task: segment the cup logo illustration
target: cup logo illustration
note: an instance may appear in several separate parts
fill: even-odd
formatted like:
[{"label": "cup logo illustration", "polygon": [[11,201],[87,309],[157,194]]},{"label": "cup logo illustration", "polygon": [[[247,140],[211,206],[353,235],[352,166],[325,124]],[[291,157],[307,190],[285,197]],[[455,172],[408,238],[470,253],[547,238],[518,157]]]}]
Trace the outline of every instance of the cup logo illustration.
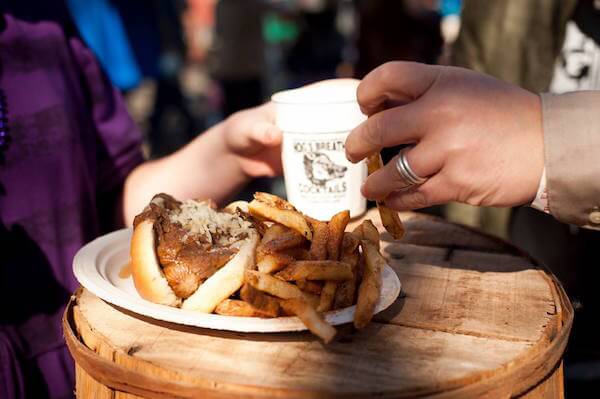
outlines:
[{"label": "cup logo illustration", "polygon": [[313,185],[320,187],[325,187],[327,182],[337,179],[343,178],[347,170],[347,167],[336,164],[324,153],[320,152],[306,152],[304,156],[303,160],[306,177]]}]

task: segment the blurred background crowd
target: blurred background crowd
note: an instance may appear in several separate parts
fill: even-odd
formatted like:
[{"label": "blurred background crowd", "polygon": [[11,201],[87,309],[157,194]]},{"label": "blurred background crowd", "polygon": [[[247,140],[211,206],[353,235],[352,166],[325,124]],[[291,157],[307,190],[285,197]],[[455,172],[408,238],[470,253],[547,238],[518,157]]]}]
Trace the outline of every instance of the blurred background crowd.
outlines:
[{"label": "blurred background crowd", "polygon": [[276,91],[300,86],[313,81],[338,77],[361,77],[383,62],[400,59],[432,63],[439,62],[443,54],[442,15],[454,16],[454,27],[446,30],[448,40],[456,36],[460,1],[410,0],[400,1],[258,0],[67,0],[69,9],[82,36],[94,51],[112,81],[126,96],[130,110],[146,134],[148,156],[154,158],[171,152],[190,140],[190,132],[198,132],[237,111],[263,103]]},{"label": "blurred background crowd", "polygon": [[[68,0],[67,4],[81,35],[96,54],[111,80],[124,93],[129,110],[145,135],[145,154],[152,159],[172,152],[191,140],[194,132],[200,132],[237,111],[264,103],[275,91],[297,87],[315,81],[339,77],[361,77],[380,64],[393,60],[410,60],[429,63],[445,62],[447,45],[458,35],[460,0],[381,0],[375,1],[329,0]],[[239,196],[247,197],[257,189],[285,195],[281,178],[257,180]]]},{"label": "blurred background crowd", "polygon": [[[80,34],[96,55],[111,80],[123,93],[130,112],[145,135],[144,151],[147,158],[155,158],[172,152],[191,140],[195,132],[201,132],[236,111],[261,104],[277,91],[328,78],[349,77],[361,78],[376,66],[388,61],[403,60],[464,66],[493,75],[536,92],[550,91],[557,92],[600,89],[600,0],[169,0],[66,0],[68,9]],[[528,209],[488,209],[452,204],[446,207],[424,210],[452,220],[481,228],[493,234],[512,240],[546,263],[562,281],[577,311],[572,342],[567,352],[566,382],[567,396],[577,397],[600,385],[600,347],[594,333],[595,319],[600,306],[600,300],[591,285],[598,280],[597,261],[598,233],[558,223],[550,216]],[[284,195],[282,181],[276,178],[256,180],[240,197],[260,189]],[[383,155],[388,159],[396,153],[393,148]]]}]

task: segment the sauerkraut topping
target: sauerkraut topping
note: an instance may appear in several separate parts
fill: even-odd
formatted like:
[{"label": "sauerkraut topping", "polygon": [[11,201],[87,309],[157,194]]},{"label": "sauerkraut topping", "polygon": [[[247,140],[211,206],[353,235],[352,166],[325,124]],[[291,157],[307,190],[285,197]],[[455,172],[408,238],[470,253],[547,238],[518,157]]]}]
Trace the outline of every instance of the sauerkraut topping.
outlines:
[{"label": "sauerkraut topping", "polygon": [[180,204],[179,209],[175,209],[169,212],[169,218],[172,223],[178,223],[188,232],[192,235],[203,235],[207,243],[219,246],[227,246],[244,239],[248,237],[248,230],[253,226],[248,222],[236,215],[217,211],[211,208],[204,203],[192,200],[187,200]]}]

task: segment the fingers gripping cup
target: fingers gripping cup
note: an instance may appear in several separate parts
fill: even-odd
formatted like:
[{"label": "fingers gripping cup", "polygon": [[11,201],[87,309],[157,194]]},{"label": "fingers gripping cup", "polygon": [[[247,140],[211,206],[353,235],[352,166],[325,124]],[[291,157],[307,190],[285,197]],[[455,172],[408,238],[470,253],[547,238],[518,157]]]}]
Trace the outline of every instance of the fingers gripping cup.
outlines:
[{"label": "fingers gripping cup", "polygon": [[301,212],[318,219],[327,220],[341,209],[349,209],[352,218],[360,215],[366,211],[366,201],[360,192],[360,187],[367,174],[366,164],[362,162],[355,164],[350,163],[345,157],[345,142],[349,132],[367,118],[361,112],[356,99],[356,91],[359,81],[351,79],[334,79],[301,88],[276,93],[272,98],[276,106],[276,124],[283,132],[282,155],[285,183],[288,198]]}]

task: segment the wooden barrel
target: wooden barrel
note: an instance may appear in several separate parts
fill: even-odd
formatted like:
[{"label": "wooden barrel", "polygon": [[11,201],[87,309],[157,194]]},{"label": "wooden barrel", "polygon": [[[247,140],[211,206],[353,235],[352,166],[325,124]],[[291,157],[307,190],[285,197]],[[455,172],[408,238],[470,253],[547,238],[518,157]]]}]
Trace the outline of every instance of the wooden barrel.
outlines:
[{"label": "wooden barrel", "polygon": [[[408,232],[403,241],[392,243],[384,233],[386,258],[403,283],[402,294],[395,304],[377,316],[368,328],[357,332],[349,325],[339,327],[339,338],[327,347],[309,333],[250,334],[199,329],[152,320],[109,305],[85,290],[79,290],[73,297],[64,316],[65,339],[77,364],[76,392],[80,398],[273,398],[397,398],[412,397],[465,398],[496,397],[563,398],[562,356],[573,319],[573,310],[562,288],[551,274],[519,250],[506,243],[464,227],[426,216],[411,213],[402,215]],[[379,217],[371,211],[367,216],[377,222]]]}]

